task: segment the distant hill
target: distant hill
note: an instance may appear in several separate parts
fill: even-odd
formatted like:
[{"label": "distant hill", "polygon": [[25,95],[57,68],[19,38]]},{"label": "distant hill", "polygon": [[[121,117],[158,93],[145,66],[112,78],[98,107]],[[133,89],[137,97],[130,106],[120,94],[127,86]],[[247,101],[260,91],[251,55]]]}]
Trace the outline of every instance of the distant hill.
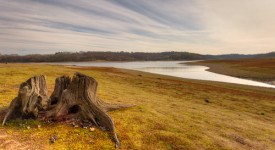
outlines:
[{"label": "distant hill", "polygon": [[234,54],[218,55],[213,55],[208,57],[208,58],[213,59],[233,59],[248,58],[275,58],[275,52],[269,52],[271,53],[259,54],[252,54],[248,55],[240,54]]},{"label": "distant hill", "polygon": [[75,62],[84,61],[147,61],[151,60],[155,61],[160,60],[190,60],[207,59],[207,57],[203,55],[193,53],[183,52],[171,52],[153,53],[133,52],[135,53],[125,52],[92,52],[88,51],[90,52],[77,52],[73,53],[65,52],[59,52],[54,54],[44,55],[37,54],[21,56],[17,55],[1,55],[0,58],[0,62],[56,62],[77,61]]},{"label": "distant hill", "polygon": [[275,58],[275,52],[269,52],[271,53],[261,54],[256,55],[256,57],[261,58]]},{"label": "distant hill", "polygon": [[39,54],[23,55],[25,56],[15,55],[0,55],[0,62],[4,63],[9,62],[64,62],[73,61],[77,62],[84,61],[147,61],[168,60],[195,60],[218,59],[227,59],[250,58],[266,58],[275,57],[275,52],[268,53],[264,54],[246,55],[238,54],[216,55],[203,55],[194,53],[184,52],[173,52],[175,51],[167,52],[154,53],[134,52],[105,52],[91,51],[86,52],[73,52],[75,53],[67,52],[58,52],[54,54],[49,54],[43,55]]}]

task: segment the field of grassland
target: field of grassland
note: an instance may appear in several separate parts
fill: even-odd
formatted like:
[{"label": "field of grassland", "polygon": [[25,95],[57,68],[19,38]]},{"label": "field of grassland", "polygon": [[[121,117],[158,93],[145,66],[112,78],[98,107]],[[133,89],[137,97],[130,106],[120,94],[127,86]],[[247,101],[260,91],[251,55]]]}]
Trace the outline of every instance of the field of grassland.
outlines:
[{"label": "field of grassland", "polygon": [[[86,68],[68,67],[37,64],[0,64],[0,110],[6,108],[14,97],[16,97],[18,89],[20,83],[35,75],[41,74],[45,74],[47,77],[49,93],[53,90],[55,78],[62,75],[68,75],[72,76],[74,72],[80,72],[93,77],[99,82],[99,97],[107,102],[131,104],[135,104],[137,106],[127,109],[110,112],[115,124],[116,130],[118,137],[121,141],[121,149],[238,149],[275,149],[275,89],[261,88],[234,84],[213,82],[184,79],[121,69],[92,67]],[[114,144],[111,140],[108,134],[97,129],[92,133],[88,129],[76,128],[69,125],[52,123],[48,124],[32,120],[14,121],[9,121],[6,126],[0,128],[0,149],[115,149]],[[49,144],[49,137],[55,133],[60,137],[55,144]],[[41,124],[41,129],[36,126]],[[25,128],[30,125],[30,129]]]},{"label": "field of grassland", "polygon": [[242,78],[251,79],[256,81],[260,81],[269,83],[275,85],[275,58],[266,58],[264,59],[243,59],[223,60],[210,60],[191,63],[191,64],[195,64],[202,65],[210,67],[209,71],[222,74],[238,77]]}]

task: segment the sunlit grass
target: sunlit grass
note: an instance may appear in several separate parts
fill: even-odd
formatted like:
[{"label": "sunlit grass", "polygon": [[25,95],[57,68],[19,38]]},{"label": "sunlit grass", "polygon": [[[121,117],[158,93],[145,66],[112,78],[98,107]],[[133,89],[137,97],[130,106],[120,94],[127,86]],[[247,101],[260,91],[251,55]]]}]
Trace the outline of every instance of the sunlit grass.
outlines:
[{"label": "sunlit grass", "polygon": [[275,58],[265,58],[259,59],[261,58],[253,59],[242,59],[222,60],[210,60],[198,62],[191,63],[191,64],[195,64],[204,65],[210,67],[209,70],[210,71],[218,73],[237,77],[255,80],[257,81],[261,81],[275,84]]},{"label": "sunlit grass", "polygon": [[[62,75],[73,75],[74,72],[78,71],[93,77],[99,82],[99,97],[107,102],[118,103],[136,104],[136,106],[131,108],[112,112],[110,114],[114,120],[117,133],[122,145],[122,149],[274,149],[275,141],[275,91],[271,89],[259,88],[230,84],[190,80],[168,77],[146,73],[108,68],[90,68],[86,69],[74,68],[36,64],[2,64],[0,67],[0,108],[7,107],[12,99],[16,96],[19,84],[34,75],[43,74],[47,75],[48,87],[50,92],[53,90],[55,78]],[[108,134],[97,129],[94,133],[86,129],[74,128],[68,125],[60,124],[47,124],[32,120],[24,121],[15,120],[17,121],[9,121],[7,126],[0,128],[0,134],[7,134],[7,139],[19,142],[23,145],[33,149],[113,149],[115,148]],[[49,144],[49,137],[55,133],[60,137],[55,144]],[[205,98],[209,100],[209,103],[205,102]],[[41,129],[36,126],[41,124]],[[0,139],[0,143],[6,139]],[[19,125],[24,123],[24,127]],[[26,126],[31,127],[28,130]]]}]

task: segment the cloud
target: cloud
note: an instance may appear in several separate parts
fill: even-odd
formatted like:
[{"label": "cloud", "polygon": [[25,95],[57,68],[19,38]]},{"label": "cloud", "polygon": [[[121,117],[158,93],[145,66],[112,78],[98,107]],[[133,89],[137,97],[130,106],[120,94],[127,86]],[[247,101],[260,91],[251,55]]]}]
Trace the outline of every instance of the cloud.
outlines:
[{"label": "cloud", "polygon": [[269,51],[274,51],[275,46],[273,41],[275,41],[275,32],[273,32],[275,29],[274,22],[275,24],[275,11],[274,7],[275,5],[275,1],[271,0],[265,0],[261,1],[255,0],[241,0],[237,1],[221,0],[214,0],[209,3],[209,1],[203,0],[201,3],[203,12],[203,23],[206,29],[211,33],[209,36],[217,41],[217,47],[219,47],[225,51],[229,51],[247,53],[257,53]]},{"label": "cloud", "polygon": [[21,54],[38,53],[52,53],[58,51],[83,51],[87,50],[110,51],[158,51],[187,51],[201,53],[211,53],[211,54],[236,52],[241,53],[254,53],[271,51],[275,46],[274,42],[275,38],[274,27],[275,20],[273,16],[275,12],[274,6],[275,2],[271,0],[241,0],[237,1],[221,0],[215,0],[211,1],[203,0],[172,0],[168,2],[164,0],[114,0],[100,0],[96,1],[82,0],[75,1],[61,0],[16,0],[10,1],[0,0],[0,53],[17,53]]}]

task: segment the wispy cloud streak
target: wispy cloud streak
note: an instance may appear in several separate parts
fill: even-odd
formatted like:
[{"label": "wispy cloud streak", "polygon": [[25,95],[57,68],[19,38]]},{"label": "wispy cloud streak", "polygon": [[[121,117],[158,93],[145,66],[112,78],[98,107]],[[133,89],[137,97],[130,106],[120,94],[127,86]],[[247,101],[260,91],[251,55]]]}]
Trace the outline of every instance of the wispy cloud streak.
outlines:
[{"label": "wispy cloud streak", "polygon": [[275,3],[271,0],[257,1],[259,0],[242,0],[235,2],[224,0],[215,0],[211,1],[201,0],[173,0],[169,1],[161,0],[99,0],[95,1],[83,0],[72,1],[66,0],[11,0],[13,1],[0,0],[0,53],[17,53],[21,54],[38,53],[52,53],[58,51],[78,51],[82,50],[115,51],[121,50],[128,51],[166,51],[170,50],[183,51],[188,51],[200,53],[229,53],[233,52],[246,53],[253,53],[266,51],[270,51],[275,48],[274,42],[275,38],[274,28],[275,18],[269,14],[275,14]]}]

